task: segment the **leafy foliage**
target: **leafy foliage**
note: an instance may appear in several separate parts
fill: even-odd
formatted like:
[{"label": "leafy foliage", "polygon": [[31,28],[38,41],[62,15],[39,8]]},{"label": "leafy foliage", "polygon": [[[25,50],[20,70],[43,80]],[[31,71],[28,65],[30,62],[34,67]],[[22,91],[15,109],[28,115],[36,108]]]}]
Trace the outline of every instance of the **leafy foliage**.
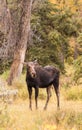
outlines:
[{"label": "leafy foliage", "polygon": [[57,4],[54,4],[50,3],[46,0],[45,1],[39,4],[38,2],[37,7],[38,8],[34,8],[32,13],[31,24],[32,31],[33,35],[33,46],[30,46],[28,53],[28,59],[32,60],[34,59],[38,59],[43,65],[48,64],[54,64],[58,65],[61,69],[62,71],[64,68],[64,59],[68,57],[69,53],[69,45],[68,43],[69,37],[73,36],[77,36],[78,31],[77,31],[78,29],[76,25],[77,24],[74,24],[73,16],[72,12],[68,9],[64,8],[63,10],[59,9]]},{"label": "leafy foliage", "polygon": [[79,55],[82,55],[82,33],[79,33],[79,35],[77,39],[78,47],[78,51]]},{"label": "leafy foliage", "polygon": [[65,99],[68,100],[72,100],[76,101],[77,100],[82,100],[82,88],[75,86],[77,87],[70,87],[64,90],[63,93]]},{"label": "leafy foliage", "polygon": [[[78,16],[78,11],[80,15],[80,3],[79,1],[75,3],[75,1],[57,1],[55,0],[52,2],[56,4],[53,4],[51,3],[47,0],[34,0],[33,3],[32,11],[31,24],[31,29],[32,29],[31,33],[32,37],[30,41],[30,45],[27,49],[26,60],[31,60],[38,59],[39,61],[42,65],[51,64],[58,66],[61,70],[64,70],[64,61],[68,62],[73,63],[73,60],[74,50],[72,50],[69,44],[69,40],[71,36],[75,37],[77,42],[78,52],[80,56],[82,51],[81,47],[82,35],[81,31],[82,23],[82,19],[79,14]],[[7,0],[8,6],[12,15],[13,19],[13,23],[15,26],[14,31],[16,35],[18,31],[19,22],[20,20],[21,4],[21,0]],[[9,64],[13,61],[9,59],[6,60],[8,61],[2,61],[2,58],[0,61],[0,69],[1,73],[11,65]],[[1,39],[2,38],[0,34],[0,48],[3,44]],[[79,10],[75,12],[72,10],[77,7],[78,9]],[[68,6],[68,7],[66,6],[67,4]],[[53,0],[49,0],[51,1]],[[33,38],[33,42],[32,40]]]},{"label": "leafy foliage", "polygon": [[77,57],[79,58],[75,60],[74,63],[75,70],[74,74],[74,78],[75,82],[78,82],[82,77],[82,57],[80,56],[81,57]]}]

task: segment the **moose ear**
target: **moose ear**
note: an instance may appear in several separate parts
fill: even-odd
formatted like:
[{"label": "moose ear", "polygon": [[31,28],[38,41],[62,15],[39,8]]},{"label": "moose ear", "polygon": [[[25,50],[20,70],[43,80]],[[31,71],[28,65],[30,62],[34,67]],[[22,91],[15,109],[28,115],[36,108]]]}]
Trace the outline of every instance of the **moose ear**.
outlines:
[{"label": "moose ear", "polygon": [[28,63],[29,62],[22,62],[22,64],[26,66]]},{"label": "moose ear", "polygon": [[33,63],[36,65],[38,65],[38,60],[36,58],[36,61],[35,59]]},{"label": "moose ear", "polygon": [[35,61],[34,59],[34,63],[38,63],[38,62],[37,58]]}]

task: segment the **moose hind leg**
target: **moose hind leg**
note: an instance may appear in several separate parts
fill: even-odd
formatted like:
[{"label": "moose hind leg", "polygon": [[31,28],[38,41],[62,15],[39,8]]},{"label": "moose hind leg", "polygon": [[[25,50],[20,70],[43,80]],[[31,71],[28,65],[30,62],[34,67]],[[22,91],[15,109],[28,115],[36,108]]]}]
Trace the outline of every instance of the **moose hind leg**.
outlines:
[{"label": "moose hind leg", "polygon": [[59,88],[59,84],[57,85],[58,84],[54,85],[55,93],[56,91],[57,103],[57,108],[60,108],[60,99]]},{"label": "moose hind leg", "polygon": [[47,98],[46,103],[44,109],[45,111],[47,108],[47,107],[49,100],[51,96],[51,87],[50,86],[46,88],[47,94]]}]

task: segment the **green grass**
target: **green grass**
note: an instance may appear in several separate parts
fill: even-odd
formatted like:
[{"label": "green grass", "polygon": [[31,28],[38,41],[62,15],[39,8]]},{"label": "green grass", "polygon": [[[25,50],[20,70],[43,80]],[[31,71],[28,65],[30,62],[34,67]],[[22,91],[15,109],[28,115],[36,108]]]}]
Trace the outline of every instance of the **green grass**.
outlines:
[{"label": "green grass", "polygon": [[10,71],[5,71],[1,76],[0,74],[0,78],[1,78],[5,80],[8,78],[9,72]]}]

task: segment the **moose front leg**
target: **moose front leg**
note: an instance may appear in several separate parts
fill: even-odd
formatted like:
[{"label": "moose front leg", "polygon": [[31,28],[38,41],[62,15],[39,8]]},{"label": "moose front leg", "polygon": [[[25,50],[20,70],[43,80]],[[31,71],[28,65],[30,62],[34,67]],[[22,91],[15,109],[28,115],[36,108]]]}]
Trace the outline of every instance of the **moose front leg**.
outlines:
[{"label": "moose front leg", "polygon": [[29,99],[29,107],[32,111],[32,98],[31,100],[32,96],[32,87],[28,87]]},{"label": "moose front leg", "polygon": [[36,110],[38,108],[38,104],[37,101],[39,90],[37,86],[35,89],[35,98]]}]

